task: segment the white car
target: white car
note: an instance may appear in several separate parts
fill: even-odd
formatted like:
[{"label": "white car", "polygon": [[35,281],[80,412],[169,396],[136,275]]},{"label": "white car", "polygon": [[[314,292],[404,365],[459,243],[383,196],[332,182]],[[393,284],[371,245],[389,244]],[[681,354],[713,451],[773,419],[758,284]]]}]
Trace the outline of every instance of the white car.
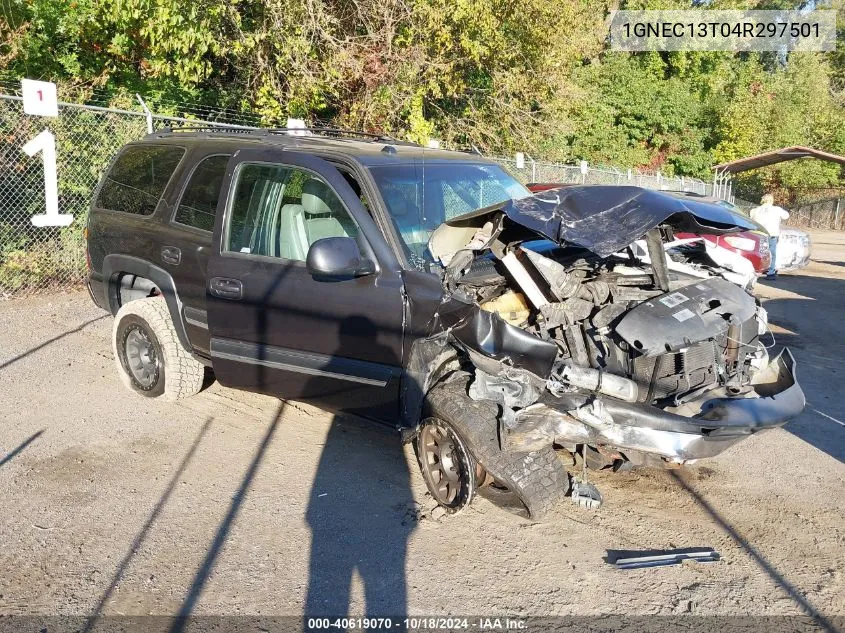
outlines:
[{"label": "white car", "polygon": [[785,227],[782,228],[777,247],[776,260],[776,268],[779,272],[797,270],[807,266],[810,258],[811,242],[809,234],[799,229]]},{"label": "white car", "polygon": [[[796,228],[782,227],[777,247],[776,262],[776,270],[781,273],[800,269],[808,265],[810,258],[811,241],[808,233]],[[733,211],[739,212],[747,216],[748,212],[732,203],[722,200],[715,202]],[[765,232],[761,225],[760,230]]]}]

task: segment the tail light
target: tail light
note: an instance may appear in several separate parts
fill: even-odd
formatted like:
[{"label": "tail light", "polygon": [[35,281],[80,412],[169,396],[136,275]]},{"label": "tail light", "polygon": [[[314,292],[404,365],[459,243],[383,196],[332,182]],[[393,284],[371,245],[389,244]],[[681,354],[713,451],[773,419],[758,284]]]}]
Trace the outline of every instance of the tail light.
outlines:
[{"label": "tail light", "polygon": [[727,244],[732,247],[743,251],[752,252],[756,251],[759,243],[751,238],[732,235],[727,235],[724,239]]}]

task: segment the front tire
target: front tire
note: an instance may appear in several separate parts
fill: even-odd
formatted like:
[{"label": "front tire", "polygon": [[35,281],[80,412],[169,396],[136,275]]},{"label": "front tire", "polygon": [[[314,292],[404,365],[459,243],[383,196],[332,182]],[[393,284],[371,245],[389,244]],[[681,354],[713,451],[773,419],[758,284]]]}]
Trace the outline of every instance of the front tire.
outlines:
[{"label": "front tire", "polygon": [[471,503],[477,489],[476,474],[476,463],[463,440],[455,428],[447,421],[434,417],[429,417],[422,422],[414,442],[415,451],[422,475],[430,494],[447,513],[457,513]]},{"label": "front tire", "polygon": [[123,384],[132,391],[146,397],[163,397],[170,402],[196,394],[202,387],[204,376],[204,367],[182,346],[174,327],[164,297],[157,296],[131,301],[120,308],[115,317],[112,341],[117,370]]},{"label": "front tire", "polygon": [[[428,416],[446,423],[465,444],[473,465],[479,464],[496,482],[495,490],[507,489],[509,495],[498,494],[503,498],[515,496],[521,506],[519,514],[526,515],[533,520],[542,520],[565,501],[570,486],[569,475],[551,445],[538,451],[520,453],[501,449],[498,438],[498,408],[496,404],[488,401],[475,401],[467,395],[467,380],[455,380],[434,387],[428,395],[427,402]],[[427,479],[425,480],[433,497],[439,501]],[[474,476],[481,469],[473,468],[468,471]],[[463,507],[472,500],[472,493]],[[419,444],[419,433],[414,445]],[[428,420],[424,420],[422,430]]]}]

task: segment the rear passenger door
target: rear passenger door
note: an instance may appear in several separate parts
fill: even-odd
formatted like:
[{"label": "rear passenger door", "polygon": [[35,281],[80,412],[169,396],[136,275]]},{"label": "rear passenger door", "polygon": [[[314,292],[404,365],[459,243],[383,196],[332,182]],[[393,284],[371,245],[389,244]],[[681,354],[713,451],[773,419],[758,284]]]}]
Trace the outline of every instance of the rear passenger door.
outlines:
[{"label": "rear passenger door", "polygon": [[173,278],[182,304],[183,318],[188,335],[195,352],[207,356],[209,352],[209,338],[206,299],[206,279],[216,213],[222,186],[231,154],[217,153],[197,156],[195,152],[188,161],[193,167],[173,197],[168,229],[163,235],[156,263],[167,270]]},{"label": "rear passenger door", "polygon": [[[215,374],[224,385],[313,402],[326,407],[392,420],[397,416],[402,346],[402,285],[399,265],[373,221],[344,177],[329,163],[313,156],[280,150],[244,150],[235,154],[229,165],[215,225],[213,252],[208,267],[208,319],[211,337],[210,348]],[[362,276],[326,281],[313,278],[304,265],[309,248],[317,240],[330,237],[348,237],[356,239],[361,254],[374,262],[374,272]]]}]

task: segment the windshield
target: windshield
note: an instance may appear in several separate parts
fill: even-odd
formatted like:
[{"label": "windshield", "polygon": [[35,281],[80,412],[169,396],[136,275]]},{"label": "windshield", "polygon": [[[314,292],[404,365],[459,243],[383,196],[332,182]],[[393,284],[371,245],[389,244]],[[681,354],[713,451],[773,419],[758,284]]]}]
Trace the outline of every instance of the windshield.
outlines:
[{"label": "windshield", "polygon": [[394,225],[404,245],[410,264],[423,270],[431,259],[427,251],[427,244],[432,231],[445,221],[463,214],[510,199],[523,198],[532,195],[527,189],[499,166],[483,163],[461,163],[449,162],[383,165],[369,167],[378,186]]}]

